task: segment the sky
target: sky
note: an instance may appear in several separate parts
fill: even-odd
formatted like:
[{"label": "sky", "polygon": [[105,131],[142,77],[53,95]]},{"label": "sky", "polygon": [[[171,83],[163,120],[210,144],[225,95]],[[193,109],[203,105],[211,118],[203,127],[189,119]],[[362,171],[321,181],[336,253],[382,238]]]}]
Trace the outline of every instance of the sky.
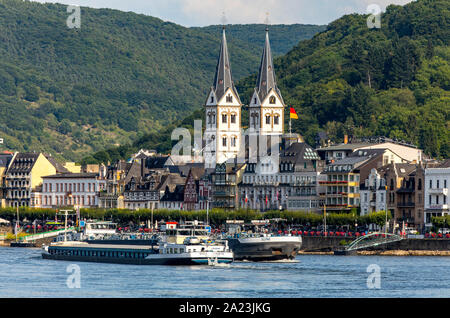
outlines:
[{"label": "sky", "polygon": [[224,21],[229,24],[265,23],[268,15],[270,24],[292,24],[296,23],[307,24],[327,24],[346,14],[357,13],[367,14],[368,5],[377,4],[383,12],[389,4],[405,5],[413,0],[33,0],[40,2],[53,2],[97,8],[110,8],[125,11],[131,11],[157,17],[165,21],[173,22],[187,27],[220,24]]}]

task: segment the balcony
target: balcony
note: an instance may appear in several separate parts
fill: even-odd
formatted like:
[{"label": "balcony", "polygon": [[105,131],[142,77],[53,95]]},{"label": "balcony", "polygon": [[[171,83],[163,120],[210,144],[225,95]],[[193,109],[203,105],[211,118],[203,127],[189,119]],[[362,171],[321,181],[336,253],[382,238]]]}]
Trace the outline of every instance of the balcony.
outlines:
[{"label": "balcony", "polygon": [[253,184],[255,186],[272,186],[276,187],[279,186],[280,182],[278,181],[271,181],[257,180],[259,181],[254,181]]},{"label": "balcony", "polygon": [[348,181],[341,181],[336,180],[332,181],[319,181],[319,184],[324,185],[335,185],[348,184]]},{"label": "balcony", "polygon": [[348,193],[346,192],[330,192],[326,194],[326,196],[333,197],[337,197],[348,196]]},{"label": "balcony", "polygon": [[291,185],[299,187],[305,186],[303,187],[313,187],[317,185],[317,182],[309,181],[310,182],[306,181],[296,181]]},{"label": "balcony", "polygon": [[214,194],[214,196],[219,197],[233,197],[237,194],[226,191],[215,191]]},{"label": "balcony", "polygon": [[397,202],[397,207],[401,208],[406,207],[415,207],[415,203],[413,202]]},{"label": "balcony", "polygon": [[447,204],[436,204],[432,205],[427,205],[425,208],[428,210],[447,210],[449,209],[449,205]]},{"label": "balcony", "polygon": [[416,190],[413,188],[401,188],[396,191],[398,193],[412,193]]},{"label": "balcony", "polygon": [[428,191],[429,194],[440,195],[446,195],[444,196],[448,195],[448,188],[429,188]]}]

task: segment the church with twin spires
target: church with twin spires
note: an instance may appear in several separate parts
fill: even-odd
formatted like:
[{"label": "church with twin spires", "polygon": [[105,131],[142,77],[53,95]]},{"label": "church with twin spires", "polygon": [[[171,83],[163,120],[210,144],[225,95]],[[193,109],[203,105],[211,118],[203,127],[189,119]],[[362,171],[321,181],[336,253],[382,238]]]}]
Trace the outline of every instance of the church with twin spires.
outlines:
[{"label": "church with twin spires", "polygon": [[[213,84],[211,88],[205,103],[206,121],[206,127],[204,135],[206,145],[205,158],[205,163],[209,163],[211,167],[237,157],[244,158],[246,153],[245,144],[245,138],[242,134],[241,118],[243,105],[233,81],[226,36],[226,30],[223,26],[222,41]],[[249,112],[249,126],[248,133],[257,136],[278,136],[280,139],[284,132],[284,111],[285,105],[280,91],[277,86],[270,44],[268,27],[266,28],[265,41],[256,86],[248,106]]]}]

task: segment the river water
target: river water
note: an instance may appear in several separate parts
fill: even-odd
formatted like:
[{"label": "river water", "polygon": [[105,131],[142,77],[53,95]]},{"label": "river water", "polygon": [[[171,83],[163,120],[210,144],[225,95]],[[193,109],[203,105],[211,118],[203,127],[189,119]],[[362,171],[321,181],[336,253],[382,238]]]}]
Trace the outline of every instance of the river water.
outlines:
[{"label": "river water", "polygon": [[[354,256],[308,255],[298,256],[295,261],[262,263],[236,262],[227,267],[197,266],[188,267],[178,266],[145,266],[76,262],[58,261],[41,259],[41,249],[14,248],[0,247],[0,297],[134,297],[138,298],[149,297],[244,297],[253,298],[276,297],[450,297],[450,257],[390,256]],[[74,272],[68,270],[72,264],[79,265],[79,288],[68,288],[74,286],[70,277]]]}]

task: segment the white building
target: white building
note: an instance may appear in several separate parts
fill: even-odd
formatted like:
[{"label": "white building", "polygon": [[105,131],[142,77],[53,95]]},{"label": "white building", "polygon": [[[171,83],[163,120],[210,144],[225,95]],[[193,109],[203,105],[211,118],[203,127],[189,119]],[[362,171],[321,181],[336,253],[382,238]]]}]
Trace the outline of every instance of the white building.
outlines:
[{"label": "white building", "polygon": [[245,172],[243,175],[242,182],[239,186],[239,203],[241,208],[246,208],[260,210],[272,210],[281,208],[291,210],[316,211],[320,211],[323,204],[323,198],[319,195],[325,191],[324,187],[320,185],[321,178],[327,178],[319,173],[323,168],[323,163],[317,154],[310,146],[305,143],[294,143],[287,149],[282,154],[279,159],[278,173],[263,173],[264,160],[257,163],[251,163],[247,164]]},{"label": "white building", "polygon": [[365,215],[373,212],[377,212],[386,210],[386,183],[384,178],[379,174],[375,168],[373,168],[370,173],[368,177],[360,188],[360,193],[361,215]]},{"label": "white building", "polygon": [[204,151],[205,165],[208,168],[215,168],[216,163],[222,163],[230,159],[237,157],[241,148],[241,110],[242,104],[232,78],[231,68],[230,64],[226,36],[224,27],[222,41],[213,85],[205,103],[206,123],[205,137],[206,147]]},{"label": "white building", "polygon": [[431,226],[431,217],[436,216],[443,216],[449,214],[449,203],[450,195],[449,197],[450,175],[450,163],[448,159],[443,165],[435,168],[425,168],[425,194],[424,192],[425,200],[424,199],[425,206],[424,220],[426,228]]},{"label": "white building", "polygon": [[106,182],[104,179],[100,179],[97,173],[64,173],[42,177],[43,179],[41,201],[41,207],[46,208],[51,208],[67,206],[76,206],[81,208],[96,207],[98,206],[98,193],[106,189]]},{"label": "white building", "polygon": [[271,135],[277,135],[281,138],[284,132],[284,111],[285,105],[280,91],[277,86],[275,73],[271,51],[268,28],[266,31],[266,37],[258,76],[256,86],[249,105],[249,117],[250,129],[266,136]]}]

